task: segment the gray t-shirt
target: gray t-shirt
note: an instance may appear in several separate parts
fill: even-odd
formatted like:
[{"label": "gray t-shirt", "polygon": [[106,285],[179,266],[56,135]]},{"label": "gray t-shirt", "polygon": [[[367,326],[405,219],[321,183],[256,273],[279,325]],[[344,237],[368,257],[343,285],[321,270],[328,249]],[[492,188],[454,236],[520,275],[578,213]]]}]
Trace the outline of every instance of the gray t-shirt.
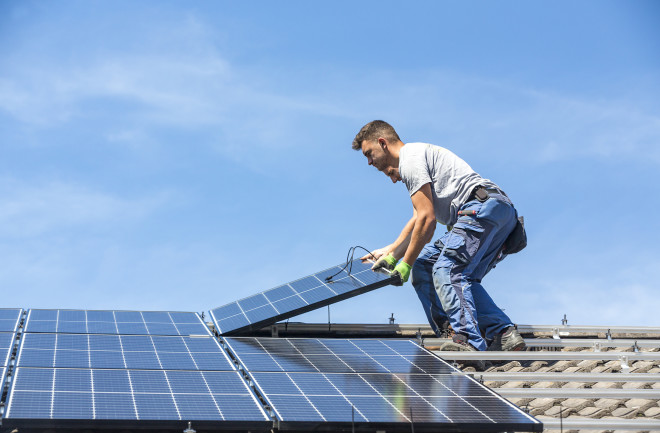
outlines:
[{"label": "gray t-shirt", "polygon": [[401,148],[399,156],[399,167],[400,175],[411,196],[427,183],[431,183],[431,187],[435,216],[438,222],[445,225],[453,225],[457,219],[457,213],[461,205],[465,203],[476,186],[481,185],[491,188],[498,187],[492,181],[483,178],[478,174],[463,160],[449,150],[442,147],[425,143],[407,143]]}]

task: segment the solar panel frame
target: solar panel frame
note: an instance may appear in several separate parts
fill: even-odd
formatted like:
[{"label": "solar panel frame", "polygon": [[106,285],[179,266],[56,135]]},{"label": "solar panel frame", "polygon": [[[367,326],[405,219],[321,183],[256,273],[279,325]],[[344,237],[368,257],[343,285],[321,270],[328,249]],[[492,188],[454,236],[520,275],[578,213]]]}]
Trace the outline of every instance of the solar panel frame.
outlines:
[{"label": "solar panel frame", "polygon": [[[457,369],[409,340],[359,340],[284,338],[229,337],[224,339],[232,354],[244,368],[258,392],[268,403],[276,415],[282,429],[348,428],[354,415],[356,426],[394,430],[409,431],[412,418],[415,430],[426,431],[470,431],[542,431],[542,424],[475,380],[459,374]],[[306,358],[314,356],[336,356],[336,363],[348,361],[353,371],[342,372],[330,363],[320,364],[308,359],[313,368],[290,369],[290,356],[293,351]],[[410,362],[411,368],[407,373],[402,363],[383,362],[384,372],[373,372],[362,364],[351,364],[356,351],[370,355],[378,363],[385,357],[397,356]],[[249,367],[244,363],[247,355],[267,354],[277,364],[285,358],[284,366],[261,361]],[[426,371],[429,364],[415,365],[415,359],[422,359],[431,355],[441,367]],[[444,406],[453,408],[454,413],[448,416],[441,411]],[[498,411],[504,411],[510,414],[509,422],[500,416]],[[460,395],[452,390],[461,387],[466,395]],[[408,414],[412,407],[413,415]]]},{"label": "solar panel frame", "polygon": [[[269,429],[272,425],[272,420],[265,411],[257,397],[237,371],[123,370],[17,367],[9,390],[3,426],[14,427],[44,427],[48,426],[84,428],[139,428],[147,425],[151,428],[177,428],[182,425],[182,421],[194,421],[194,427],[220,429]],[[153,392],[148,389],[158,383],[157,375],[166,388],[165,392]],[[206,388],[193,388],[200,382]],[[117,380],[120,375],[125,375],[124,380]]]},{"label": "solar panel frame", "polygon": [[165,311],[94,310],[52,309],[29,309],[25,324],[25,332],[36,333],[65,333],[98,334],[141,335],[212,335],[210,331],[198,313],[191,312]]},{"label": "solar panel frame", "polygon": [[[363,263],[358,259],[352,261],[346,269],[342,270],[345,265],[338,265],[299,279],[216,308],[210,311],[213,322],[221,335],[237,335],[248,331],[257,330],[274,323],[392,284],[394,277],[371,271],[371,263]],[[326,278],[336,274],[330,282],[326,282]]]},{"label": "solar panel frame", "polygon": [[18,348],[16,366],[29,367],[146,369],[224,371],[236,370],[235,366],[216,338],[211,336],[124,335],[39,333],[24,333]]},{"label": "solar panel frame", "polygon": [[16,332],[18,328],[23,309],[19,308],[0,308],[0,332]]}]

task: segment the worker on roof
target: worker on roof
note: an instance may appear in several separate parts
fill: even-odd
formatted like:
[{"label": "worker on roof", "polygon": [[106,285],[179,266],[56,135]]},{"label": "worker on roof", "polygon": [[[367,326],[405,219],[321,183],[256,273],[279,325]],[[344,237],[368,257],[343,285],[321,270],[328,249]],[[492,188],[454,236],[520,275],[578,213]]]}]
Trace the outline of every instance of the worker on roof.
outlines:
[{"label": "worker on roof", "polygon": [[[368,162],[395,182],[402,181],[408,189],[413,204],[413,215],[394,242],[364,257],[376,261],[371,269],[387,268],[397,279],[396,285],[402,285],[408,280],[412,269],[412,283],[423,306],[430,324],[437,335],[441,336],[449,323],[454,331],[453,342],[443,346],[442,350],[522,350],[526,345],[509,317],[497,306],[481,284],[482,278],[509,253],[518,251],[525,246],[524,229],[518,220],[516,211],[510,199],[495,183],[480,176],[463,160],[447,149],[427,143],[403,143],[393,127],[384,121],[376,120],[365,125],[356,136],[352,144],[353,149],[362,151]],[[437,222],[448,226],[448,231],[435,242],[431,243]]]}]

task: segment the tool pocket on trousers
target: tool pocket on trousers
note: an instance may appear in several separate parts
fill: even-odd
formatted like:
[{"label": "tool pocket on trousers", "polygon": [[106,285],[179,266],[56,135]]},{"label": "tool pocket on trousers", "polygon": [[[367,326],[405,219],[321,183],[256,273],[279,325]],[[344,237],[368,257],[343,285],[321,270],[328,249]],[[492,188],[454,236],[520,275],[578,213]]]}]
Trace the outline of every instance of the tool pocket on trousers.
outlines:
[{"label": "tool pocket on trousers", "polygon": [[445,246],[443,253],[445,256],[452,259],[460,264],[468,264],[472,259],[479,248],[481,236],[484,230],[483,228],[467,224],[456,224],[452,230],[449,237],[445,241]]}]

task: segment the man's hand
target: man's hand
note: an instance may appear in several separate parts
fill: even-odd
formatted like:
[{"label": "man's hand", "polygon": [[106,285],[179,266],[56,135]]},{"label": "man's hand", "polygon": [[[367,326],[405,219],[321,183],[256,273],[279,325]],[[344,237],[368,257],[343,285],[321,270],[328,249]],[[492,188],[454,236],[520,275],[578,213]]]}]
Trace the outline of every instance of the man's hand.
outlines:
[{"label": "man's hand", "polygon": [[410,274],[411,270],[411,266],[405,262],[403,260],[397,264],[392,273],[392,276],[397,276],[400,278],[395,280],[392,284],[396,286],[401,286],[408,281]]},{"label": "man's hand", "polygon": [[398,260],[391,254],[380,257],[374,264],[371,269],[372,271],[377,272],[382,269],[386,269],[386,270],[390,271],[394,270]]},{"label": "man's hand", "polygon": [[370,261],[376,261],[388,253],[388,247],[384,247],[379,249],[373,251],[373,252],[362,257],[359,259],[364,263]]}]

